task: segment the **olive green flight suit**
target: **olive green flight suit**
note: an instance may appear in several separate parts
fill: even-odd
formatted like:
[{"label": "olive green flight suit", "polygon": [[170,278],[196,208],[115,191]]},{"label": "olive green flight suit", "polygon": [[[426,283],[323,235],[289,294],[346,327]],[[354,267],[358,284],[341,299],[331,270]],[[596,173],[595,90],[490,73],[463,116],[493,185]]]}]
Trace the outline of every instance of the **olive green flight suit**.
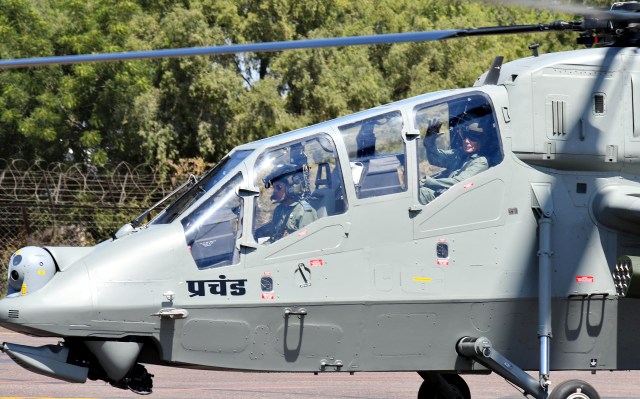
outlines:
[{"label": "olive green flight suit", "polygon": [[430,136],[426,139],[431,141],[425,146],[427,150],[427,158],[431,164],[445,168],[444,176],[435,178],[427,176],[421,180],[419,192],[419,200],[425,204],[433,200],[440,194],[455,184],[486,170],[489,168],[488,159],[484,156],[476,153],[472,154],[468,154],[459,149],[442,150],[437,148],[435,144],[435,136]]},{"label": "olive green flight suit", "polygon": [[308,203],[304,200],[299,200],[287,205],[280,204],[275,208],[272,221],[273,234],[270,241],[273,242],[304,227],[317,219],[317,215],[315,209]]}]

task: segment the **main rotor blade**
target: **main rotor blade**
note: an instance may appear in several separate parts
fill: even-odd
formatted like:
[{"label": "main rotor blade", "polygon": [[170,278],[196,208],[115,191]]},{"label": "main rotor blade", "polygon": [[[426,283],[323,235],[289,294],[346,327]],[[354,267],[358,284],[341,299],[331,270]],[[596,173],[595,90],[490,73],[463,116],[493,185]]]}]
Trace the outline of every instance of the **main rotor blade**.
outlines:
[{"label": "main rotor blade", "polygon": [[604,19],[612,21],[623,22],[636,21],[640,20],[640,14],[631,9],[624,9],[624,2],[614,3],[617,4],[617,8],[603,8],[592,5],[582,4],[567,4],[554,0],[482,0],[486,3],[511,7],[523,7],[532,9],[545,10],[550,12],[570,14],[593,19]]},{"label": "main rotor blade", "polygon": [[10,69],[37,66],[88,63],[143,59],[147,59],[232,54],[250,52],[270,52],[286,50],[366,45],[436,41],[459,37],[542,31],[553,29],[557,31],[559,21],[551,24],[523,25],[469,29],[431,31],[346,37],[338,38],[314,39],[261,43],[214,46],[125,52],[29,58],[6,60],[0,60],[0,69]]},{"label": "main rotor blade", "polygon": [[261,43],[225,45],[217,46],[184,48],[126,52],[93,54],[20,59],[0,61],[0,69],[6,69],[57,64],[61,65],[70,64],[130,60],[197,56],[206,55],[220,55],[251,52],[271,52],[285,50],[378,44],[441,40],[449,37],[458,31],[452,30],[440,31],[417,32],[394,34],[321,39],[315,39]]}]

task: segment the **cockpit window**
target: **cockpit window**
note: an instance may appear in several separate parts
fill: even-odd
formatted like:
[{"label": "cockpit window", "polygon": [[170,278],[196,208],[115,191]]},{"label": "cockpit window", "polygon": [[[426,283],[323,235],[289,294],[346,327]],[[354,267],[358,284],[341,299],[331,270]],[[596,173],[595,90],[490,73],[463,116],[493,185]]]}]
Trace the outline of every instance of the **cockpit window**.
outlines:
[{"label": "cockpit window", "polygon": [[496,122],[491,104],[488,99],[480,95],[458,97],[445,102],[417,107],[415,115],[415,123],[420,132],[420,140],[418,140],[419,198],[421,203],[426,204],[432,201],[456,183],[463,181],[500,163],[503,158],[499,140]]},{"label": "cockpit window", "polygon": [[406,167],[405,146],[402,136],[403,124],[401,112],[391,112],[339,127],[342,137],[348,150],[352,176],[358,198],[365,198],[402,192],[407,190],[406,177]]},{"label": "cockpit window", "polygon": [[261,190],[255,201],[254,228],[254,239],[261,244],[269,244],[295,232],[299,235],[304,235],[306,226],[321,218],[345,212],[347,206],[343,188],[343,182],[335,146],[329,135],[322,134],[296,141],[268,150],[257,159],[255,174],[257,178],[256,186]]},{"label": "cockpit window", "polygon": [[224,158],[216,165],[204,174],[201,178],[191,185],[172,203],[160,213],[150,224],[163,224],[170,223],[174,220],[225,177],[253,151],[251,150],[237,151]]},{"label": "cockpit window", "polygon": [[181,220],[185,233],[187,244],[199,269],[228,266],[239,262],[239,250],[236,242],[240,237],[242,230],[242,201],[236,192],[236,188],[242,184],[242,175],[238,174],[234,177],[209,198],[201,204],[190,214]]}]

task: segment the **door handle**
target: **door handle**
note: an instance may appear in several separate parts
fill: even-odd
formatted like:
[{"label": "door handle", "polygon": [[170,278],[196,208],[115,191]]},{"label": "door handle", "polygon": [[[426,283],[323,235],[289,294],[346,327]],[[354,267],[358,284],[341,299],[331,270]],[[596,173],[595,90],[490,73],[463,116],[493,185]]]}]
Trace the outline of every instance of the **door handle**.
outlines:
[{"label": "door handle", "polygon": [[162,319],[182,319],[187,317],[189,313],[186,309],[170,308],[162,308],[156,313],[151,314],[151,316],[156,316]]}]

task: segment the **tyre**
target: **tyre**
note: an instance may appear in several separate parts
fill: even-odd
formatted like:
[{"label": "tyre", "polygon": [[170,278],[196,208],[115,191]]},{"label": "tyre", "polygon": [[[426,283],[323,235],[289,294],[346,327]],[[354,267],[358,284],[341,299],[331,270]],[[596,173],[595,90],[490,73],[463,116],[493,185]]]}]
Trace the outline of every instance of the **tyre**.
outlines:
[{"label": "tyre", "polygon": [[548,399],[600,399],[599,395],[593,386],[581,380],[568,380],[561,383],[553,389]]},{"label": "tyre", "polygon": [[[418,394],[418,399],[471,399],[469,388],[465,380],[459,374],[443,373],[425,379],[421,385]],[[446,383],[446,387],[442,385]]]}]

